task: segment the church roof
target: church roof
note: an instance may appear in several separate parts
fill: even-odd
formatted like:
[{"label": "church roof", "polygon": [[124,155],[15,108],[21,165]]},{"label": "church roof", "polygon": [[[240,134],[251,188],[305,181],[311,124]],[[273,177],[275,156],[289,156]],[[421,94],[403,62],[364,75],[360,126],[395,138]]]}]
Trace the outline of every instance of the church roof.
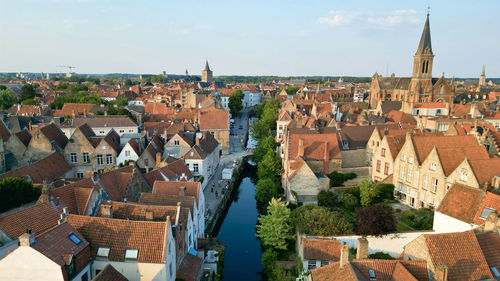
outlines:
[{"label": "church roof", "polygon": [[390,90],[397,89],[404,90],[408,90],[410,86],[411,81],[411,77],[378,77],[379,81],[380,89]]},{"label": "church roof", "polygon": [[203,70],[207,71],[211,71],[210,70],[208,62],[208,59],[206,62],[205,69]]},{"label": "church roof", "polygon": [[427,14],[426,22],[425,23],[418,48],[416,52],[416,55],[418,55],[426,53],[426,49],[428,48],[429,52],[429,54],[434,54],[432,53],[431,40],[430,29],[429,18],[429,14]]}]

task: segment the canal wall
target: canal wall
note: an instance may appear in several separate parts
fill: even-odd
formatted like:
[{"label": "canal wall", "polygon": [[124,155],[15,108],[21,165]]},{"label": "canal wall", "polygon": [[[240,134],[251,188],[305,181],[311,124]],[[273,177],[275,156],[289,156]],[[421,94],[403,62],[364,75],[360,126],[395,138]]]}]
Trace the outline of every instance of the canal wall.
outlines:
[{"label": "canal wall", "polygon": [[251,172],[257,168],[247,163],[251,156],[249,155],[242,158],[241,162],[239,162],[237,167],[235,171],[237,171],[236,176],[232,178],[229,184],[228,189],[224,194],[222,199],[216,210],[212,215],[207,225],[204,233],[208,236],[216,237],[225,218],[232,202],[237,195],[239,185],[241,184],[241,180]]}]

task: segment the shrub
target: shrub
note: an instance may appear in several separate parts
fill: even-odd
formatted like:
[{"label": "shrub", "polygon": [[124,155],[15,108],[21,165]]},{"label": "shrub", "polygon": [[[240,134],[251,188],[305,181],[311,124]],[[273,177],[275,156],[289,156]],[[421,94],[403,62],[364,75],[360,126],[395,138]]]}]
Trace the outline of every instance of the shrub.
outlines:
[{"label": "shrub", "polygon": [[358,176],[354,173],[346,173],[344,174],[337,171],[333,171],[327,175],[329,177],[330,181],[330,186],[333,187],[343,186],[343,183],[348,180],[356,178]]},{"label": "shrub", "polygon": [[2,180],[0,184],[0,212],[1,212],[23,205],[23,204],[37,200],[40,195],[40,189],[33,187],[32,183],[22,178],[7,177]]},{"label": "shrub", "polygon": [[394,260],[395,258],[388,254],[383,252],[376,252],[372,254],[367,255],[369,259],[381,259],[390,260]]},{"label": "shrub", "polygon": [[292,223],[299,232],[314,235],[326,236],[344,234],[352,233],[352,226],[343,216],[336,212],[333,212],[323,207],[320,207],[314,204],[306,204],[293,211],[291,217]]},{"label": "shrub", "polygon": [[356,220],[356,233],[362,235],[381,235],[389,233],[395,230],[395,221],[394,217],[392,213],[392,208],[388,206],[381,204],[376,205],[368,206],[362,209],[355,212]]}]

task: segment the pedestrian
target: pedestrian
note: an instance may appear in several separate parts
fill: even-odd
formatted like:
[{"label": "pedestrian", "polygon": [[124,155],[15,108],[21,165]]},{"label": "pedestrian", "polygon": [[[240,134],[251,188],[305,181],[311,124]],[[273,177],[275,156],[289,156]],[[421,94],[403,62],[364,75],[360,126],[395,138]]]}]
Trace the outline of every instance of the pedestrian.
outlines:
[{"label": "pedestrian", "polygon": [[212,185],[211,190],[212,194],[214,191],[214,187]]},{"label": "pedestrian", "polygon": [[219,192],[215,191],[216,199],[218,199],[218,193]]}]

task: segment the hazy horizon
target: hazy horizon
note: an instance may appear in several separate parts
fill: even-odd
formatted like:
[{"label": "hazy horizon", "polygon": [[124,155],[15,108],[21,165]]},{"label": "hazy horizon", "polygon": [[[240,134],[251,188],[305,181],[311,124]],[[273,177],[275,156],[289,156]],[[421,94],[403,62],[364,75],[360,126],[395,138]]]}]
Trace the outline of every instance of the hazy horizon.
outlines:
[{"label": "hazy horizon", "polygon": [[496,15],[500,2],[491,0],[472,5],[464,1],[435,1],[403,2],[392,0],[373,2],[357,1],[333,3],[329,1],[261,1],[243,2],[225,1],[149,1],[145,3],[136,1],[62,0],[43,1],[29,0],[0,0],[7,13],[1,18],[0,41],[0,72],[35,72],[54,73],[68,71],[58,65],[76,66],[75,73],[109,74],[114,73],[158,74],[163,72],[182,75],[187,68],[190,75],[199,75],[207,58],[215,76],[330,76],[371,77],[375,71],[384,75],[394,73],[398,76],[410,76],[414,54],[416,50],[429,4],[432,47],[435,54],[433,76],[459,77],[470,78],[478,77],[485,63],[487,77],[500,77],[500,54],[497,50],[500,40],[498,33],[500,25]]}]

